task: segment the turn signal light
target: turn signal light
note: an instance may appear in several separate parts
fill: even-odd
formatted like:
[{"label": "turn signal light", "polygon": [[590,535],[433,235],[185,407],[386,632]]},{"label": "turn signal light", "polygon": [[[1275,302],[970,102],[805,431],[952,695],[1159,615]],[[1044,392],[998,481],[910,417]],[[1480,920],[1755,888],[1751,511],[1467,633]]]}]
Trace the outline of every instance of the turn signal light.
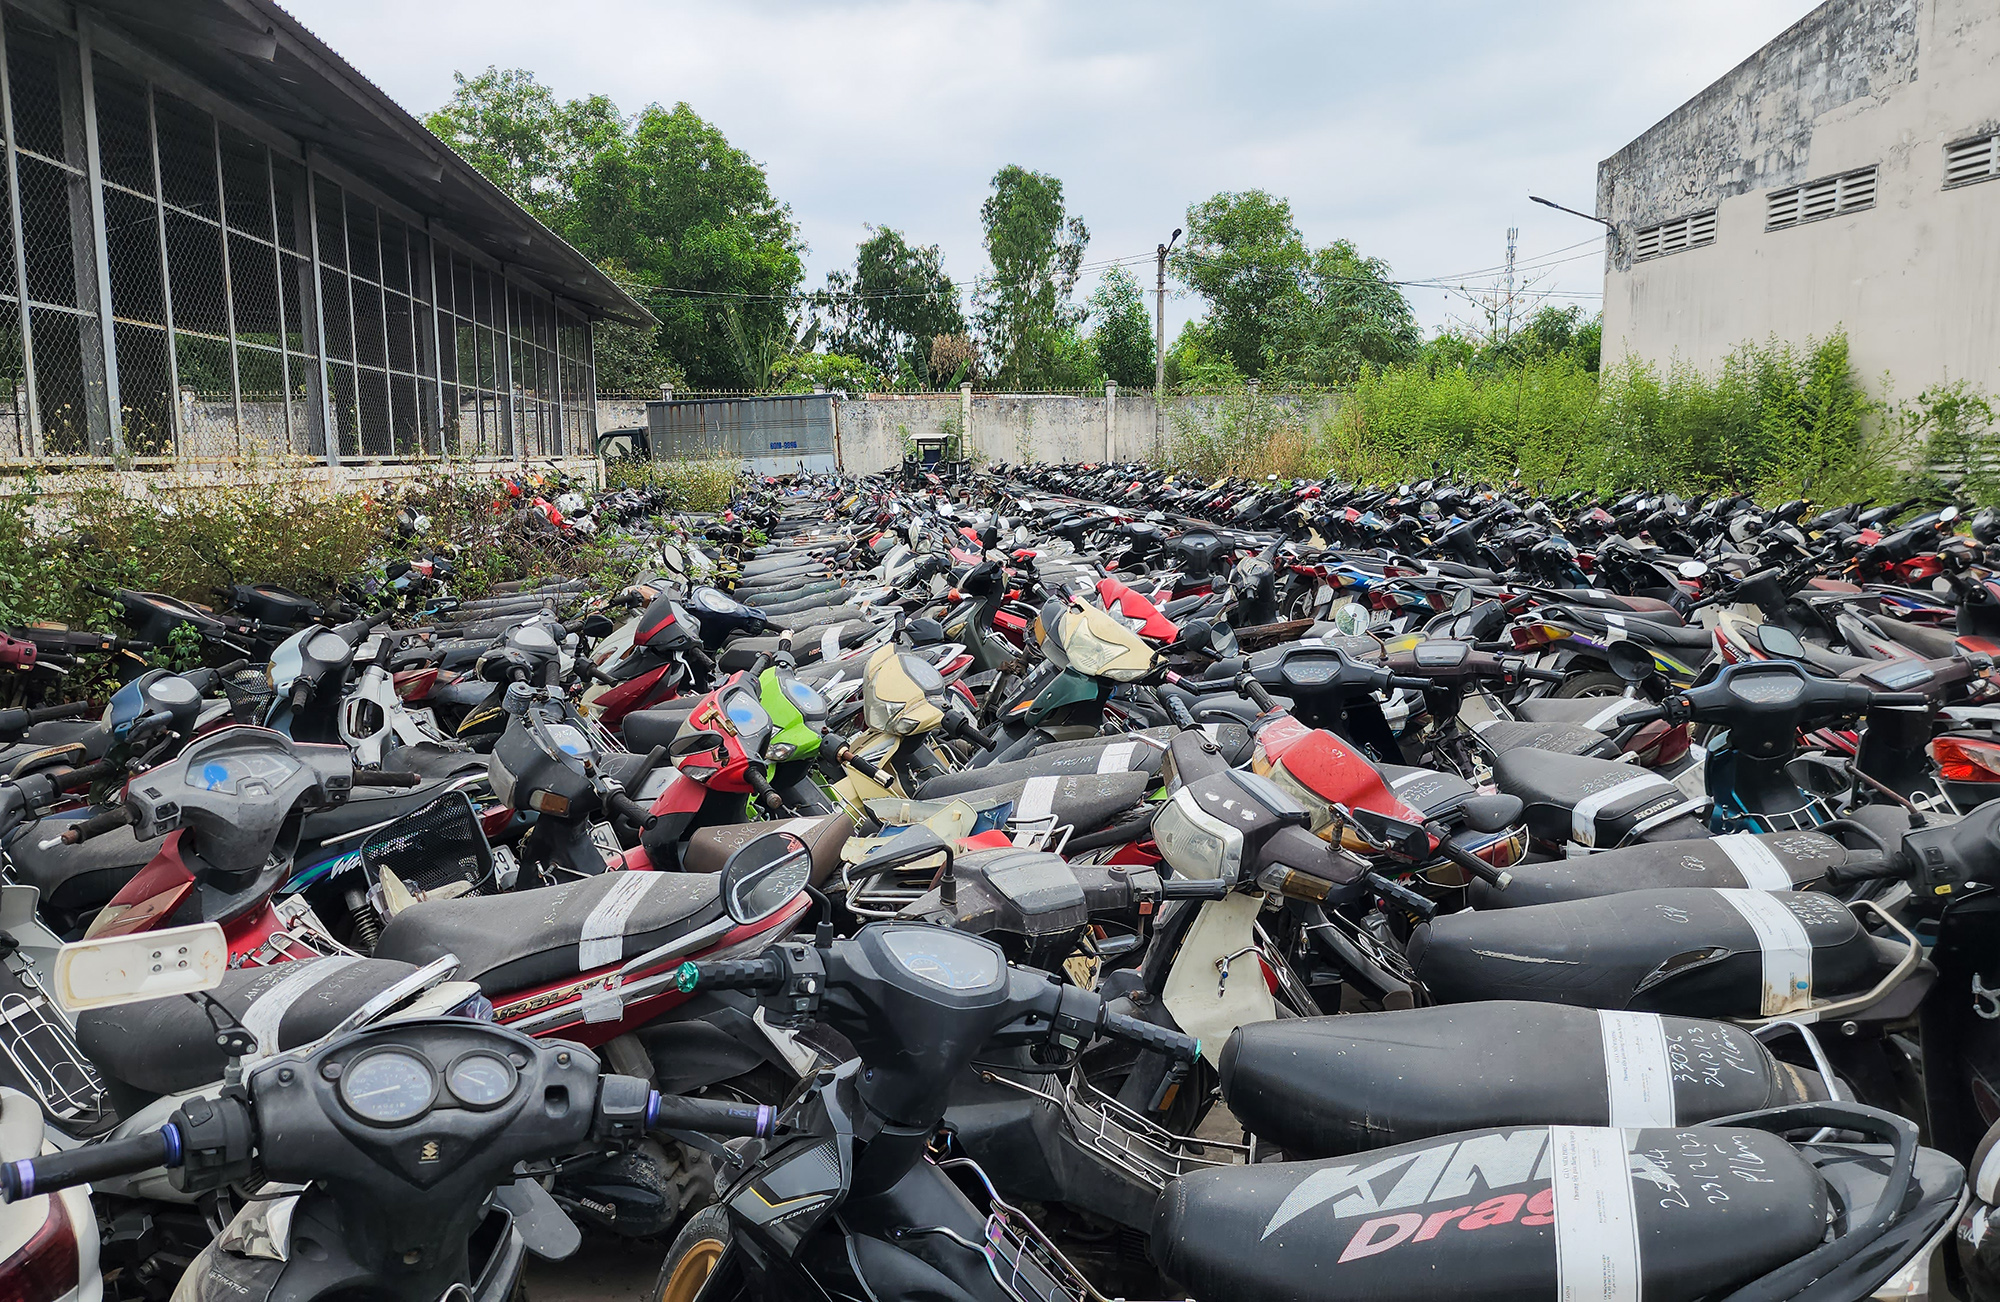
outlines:
[{"label": "turn signal light", "polygon": [[1930,750],[1944,780],[1957,782],[2000,782],[2000,743],[1963,737],[1941,736],[1930,742]]}]

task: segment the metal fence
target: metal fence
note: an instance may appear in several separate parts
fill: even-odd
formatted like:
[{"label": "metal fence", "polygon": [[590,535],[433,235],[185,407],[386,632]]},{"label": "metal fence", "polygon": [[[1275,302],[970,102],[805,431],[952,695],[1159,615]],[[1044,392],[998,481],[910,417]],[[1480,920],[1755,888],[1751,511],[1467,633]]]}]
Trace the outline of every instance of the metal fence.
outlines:
[{"label": "metal fence", "polygon": [[682,399],[649,402],[646,407],[648,436],[653,460],[741,459],[757,472],[771,474],[835,469],[836,398],[828,394]]},{"label": "metal fence", "polygon": [[590,327],[580,313],[506,278],[497,263],[271,131],[256,137],[93,49],[87,12],[65,31],[52,11],[38,17],[9,6],[0,11],[0,131],[4,136],[9,221],[0,224],[0,462],[72,459],[148,463],[237,459],[246,454],[297,454],[335,462],[435,456],[557,456],[590,450],[596,425]]}]

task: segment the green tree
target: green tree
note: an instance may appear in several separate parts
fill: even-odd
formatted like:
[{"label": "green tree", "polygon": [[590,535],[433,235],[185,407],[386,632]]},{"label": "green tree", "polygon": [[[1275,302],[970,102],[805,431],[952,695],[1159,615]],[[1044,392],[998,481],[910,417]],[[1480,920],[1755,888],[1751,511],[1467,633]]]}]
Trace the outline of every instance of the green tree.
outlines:
[{"label": "green tree", "polygon": [[1390,279],[1390,268],[1380,259],[1361,256],[1353,243],[1340,239],[1316,251],[1304,270],[1300,293],[1278,305],[1265,359],[1266,375],[1275,384],[1337,385],[1351,383],[1368,367],[1379,368],[1413,361],[1423,352],[1422,336],[1406,298]]},{"label": "green tree", "polygon": [[976,295],[978,324],[987,350],[995,357],[999,381],[1025,387],[1051,384],[1060,337],[1080,323],[1083,314],[1069,304],[1090,235],[1081,219],[1066,214],[1060,180],[1010,164],[996,172],[981,214],[991,274],[980,278]]},{"label": "green tree", "polygon": [[826,345],[833,352],[859,358],[878,371],[908,386],[920,385],[927,379],[933,341],[940,335],[964,335],[966,328],[957,288],[944,271],[940,246],[912,246],[898,230],[871,227],[871,236],[858,246],[854,270],[829,272],[826,287],[814,300],[826,319]]},{"label": "green tree", "polygon": [[1114,266],[1107,270],[1087,303],[1088,318],[1095,323],[1090,340],[1104,375],[1122,387],[1148,387],[1153,383],[1155,367],[1154,329],[1137,280],[1123,266]]},{"label": "green tree", "polygon": [[1221,193],[1190,207],[1186,218],[1187,240],[1169,259],[1178,279],[1206,300],[1210,337],[1243,376],[1261,376],[1279,330],[1297,314],[1302,279],[1311,260],[1288,203],[1260,190]]},{"label": "green tree", "polygon": [[803,245],[788,207],[774,198],[763,168],[684,103],[669,110],[656,104],[627,119],[602,95],[561,103],[526,70],[489,70],[473,78],[458,77],[452,101],[426,119],[431,129],[565,239],[601,265],[617,265],[661,322],[655,337],[657,349],[694,386],[749,386],[755,359],[792,336],[791,310],[803,273]]},{"label": "green tree", "polygon": [[1599,370],[1601,346],[1601,314],[1585,318],[1582,307],[1543,305],[1508,340],[1489,349],[1489,360],[1500,365],[1514,365],[1531,358],[1567,357],[1592,374]]}]

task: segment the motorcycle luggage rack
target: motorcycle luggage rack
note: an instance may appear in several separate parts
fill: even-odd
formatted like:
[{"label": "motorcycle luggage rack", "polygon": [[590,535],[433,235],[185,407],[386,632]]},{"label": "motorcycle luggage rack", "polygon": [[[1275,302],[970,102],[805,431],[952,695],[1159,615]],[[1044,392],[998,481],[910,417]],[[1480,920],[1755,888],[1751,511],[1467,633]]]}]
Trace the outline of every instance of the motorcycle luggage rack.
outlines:
[{"label": "motorcycle luggage rack", "polygon": [[841,883],[846,892],[848,909],[858,916],[873,919],[893,918],[909,905],[921,899],[930,891],[937,868],[918,865],[902,865],[871,871],[857,877],[852,870],[866,865],[842,864]]},{"label": "motorcycle luggage rack", "polygon": [[981,1255],[994,1281],[1013,1302],[1115,1302],[1092,1284],[1028,1215],[1003,1200],[982,1168],[969,1158],[938,1159],[939,1171],[968,1171],[985,1192],[988,1210],[980,1242],[973,1242],[949,1226],[913,1227],[900,1231],[898,1237],[938,1236]]},{"label": "motorcycle luggage rack", "polygon": [[988,1071],[980,1073],[985,1080],[1028,1093],[1057,1109],[1070,1136],[1082,1147],[1100,1157],[1124,1173],[1158,1191],[1174,1179],[1196,1171],[1248,1163],[1255,1154],[1250,1144],[1196,1138],[1175,1134],[1094,1087],[1080,1068],[1073,1070],[1060,1094]]},{"label": "motorcycle luggage rack", "polygon": [[17,987],[0,994],[0,1054],[12,1070],[14,1081],[36,1098],[56,1128],[77,1136],[89,1134],[109,1118],[102,1077],[81,1050],[68,1023],[53,1008],[51,995],[23,954],[17,948],[6,954],[4,968]]}]

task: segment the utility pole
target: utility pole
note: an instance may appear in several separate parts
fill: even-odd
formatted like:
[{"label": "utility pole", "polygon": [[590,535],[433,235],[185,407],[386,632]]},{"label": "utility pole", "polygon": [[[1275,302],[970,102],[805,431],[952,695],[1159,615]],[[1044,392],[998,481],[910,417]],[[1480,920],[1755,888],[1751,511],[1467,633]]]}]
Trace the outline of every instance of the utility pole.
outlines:
[{"label": "utility pole", "polygon": [[1510,227],[1507,231],[1507,246],[1506,267],[1502,295],[1503,321],[1501,343],[1511,339],[1514,318],[1516,275],[1515,271],[1518,239],[1518,227]]},{"label": "utility pole", "polygon": [[1166,265],[1168,254],[1182,233],[1181,228],[1175,228],[1168,242],[1156,246],[1157,273],[1156,278],[1156,372],[1154,392],[1156,415],[1155,443],[1157,453],[1164,451],[1165,396],[1164,391],[1164,369],[1165,335],[1164,304],[1166,289]]}]

